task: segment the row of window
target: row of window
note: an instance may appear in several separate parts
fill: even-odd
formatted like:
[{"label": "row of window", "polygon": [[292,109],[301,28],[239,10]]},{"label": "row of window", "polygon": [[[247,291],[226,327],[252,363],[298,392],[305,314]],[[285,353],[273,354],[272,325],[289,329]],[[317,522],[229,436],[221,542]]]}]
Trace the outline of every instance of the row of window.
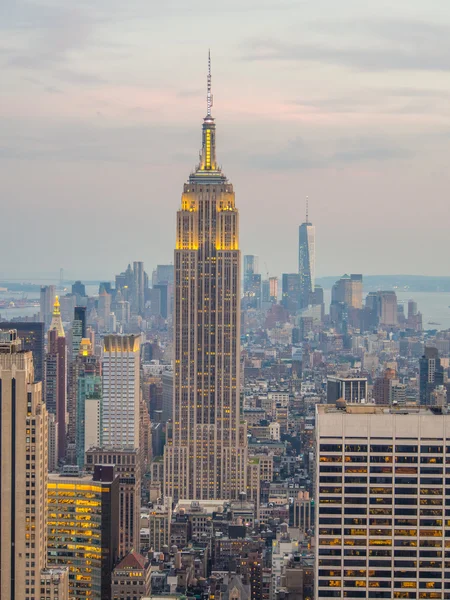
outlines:
[{"label": "row of window", "polygon": [[[394,446],[390,444],[374,444],[370,445],[364,444],[330,444],[322,443],[320,446],[320,452],[342,452],[343,450],[346,452],[367,452],[370,447],[370,452],[390,453],[394,452]],[[395,452],[400,453],[418,453],[419,451],[423,453],[429,453],[442,454],[445,448],[446,453],[450,453],[450,446],[436,445],[411,445],[399,444],[395,446]]]}]

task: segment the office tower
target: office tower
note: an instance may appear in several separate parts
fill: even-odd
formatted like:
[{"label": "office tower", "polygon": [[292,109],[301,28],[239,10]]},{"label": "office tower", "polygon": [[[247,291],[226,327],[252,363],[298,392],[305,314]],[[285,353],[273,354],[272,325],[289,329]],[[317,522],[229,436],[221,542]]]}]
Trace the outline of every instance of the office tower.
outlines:
[{"label": "office tower", "polygon": [[173,384],[174,382],[173,371],[164,371],[162,375],[162,421],[166,422],[173,418]]},{"label": "office tower", "polygon": [[115,276],[115,302],[124,301],[129,303],[130,311],[131,311],[132,298],[133,294],[134,284],[134,273],[130,263],[125,271],[120,274]]},{"label": "office tower", "polygon": [[74,474],[50,474],[48,481],[48,566],[69,566],[69,598],[100,600],[110,598],[112,569],[118,557],[118,524],[117,517],[119,506],[119,480],[112,465],[95,465],[93,475],[84,475],[74,470]]},{"label": "office tower", "polygon": [[45,405],[42,400],[42,383],[34,381],[32,352],[23,351],[15,330],[0,330],[0,598],[34,600],[39,595],[40,571],[46,566],[46,505],[47,451],[47,414]]},{"label": "office tower", "polygon": [[93,445],[101,445],[101,405],[102,391],[101,364],[99,358],[93,354],[93,349],[89,340],[85,338],[81,342],[78,355],[71,364],[72,382],[73,383],[71,393],[73,400],[69,417],[69,426],[70,438],[75,443],[76,453],[76,463],[81,469],[85,465],[85,451]]},{"label": "office tower", "polygon": [[39,320],[44,323],[45,329],[49,327],[52,317],[52,313],[56,294],[56,285],[49,285],[47,286],[41,286],[40,295],[40,313]]},{"label": "office tower", "polygon": [[[257,256],[251,255],[245,255],[243,259],[243,288],[243,296],[246,297],[249,295],[253,295],[255,283],[254,275],[259,274],[259,260]],[[260,277],[258,281],[261,281]]]},{"label": "office tower", "polygon": [[118,321],[121,325],[125,325],[129,322],[131,314],[131,309],[129,301],[120,301],[116,303],[116,316]]},{"label": "office tower", "polygon": [[174,265],[158,265],[154,272],[153,283],[153,287],[150,291],[151,309],[151,314],[165,318],[172,314],[173,310],[174,284]]},{"label": "office tower", "polygon": [[86,337],[86,307],[82,306],[76,306],[74,310],[74,319],[72,325],[72,356],[73,358],[77,356],[79,352],[81,340]]},{"label": "office tower", "polygon": [[417,306],[417,302],[412,300],[408,300],[407,327],[416,331],[422,331],[422,314],[418,310]]},{"label": "office tower", "polygon": [[71,322],[73,319],[74,312],[77,301],[76,295],[67,295],[59,297],[61,318],[63,322]]},{"label": "office tower", "polygon": [[25,351],[31,351],[33,354],[34,376],[36,381],[44,382],[44,367],[45,345],[45,336],[44,323],[38,322],[2,322],[0,325],[3,330],[10,330],[12,329],[17,331],[17,335],[21,342],[21,348]]},{"label": "office tower", "polygon": [[417,302],[413,301],[414,300],[409,300],[408,303],[408,321],[413,319],[417,314],[418,310],[417,309]]},{"label": "office tower", "polygon": [[86,337],[86,307],[82,306],[75,306],[74,311],[74,317],[72,323],[71,335],[70,354],[68,368],[67,410],[68,414],[67,449],[67,458],[69,459],[74,447],[76,434],[77,378],[77,366],[76,361],[79,355],[81,340]]},{"label": "office tower", "polygon": [[139,427],[139,447],[141,462],[141,467],[143,473],[148,473],[152,455],[152,428],[148,408],[145,402],[141,397],[140,402]]},{"label": "office tower", "polygon": [[342,409],[327,405],[316,405],[316,476],[315,480],[316,520],[316,599],[328,598],[445,598],[449,596],[448,543],[447,511],[450,501],[450,488],[445,482],[444,471],[450,445],[450,415],[432,413],[429,409],[405,408],[399,413],[398,409],[371,405],[348,406]]},{"label": "office tower", "polygon": [[133,449],[139,448],[139,408],[140,386],[140,337],[133,335],[106,335],[104,339],[104,352],[102,362],[102,444],[107,447],[117,447]]},{"label": "office tower", "polygon": [[164,505],[155,505],[150,511],[148,515],[149,539],[149,547],[160,553],[165,545],[169,545],[170,537],[170,529],[172,513],[171,507]]},{"label": "office tower", "polygon": [[144,279],[144,263],[140,261],[134,261],[133,264],[133,284],[132,305],[132,309],[134,313],[142,316],[144,312],[145,302]]},{"label": "office tower", "polygon": [[116,316],[114,312],[111,312],[109,316],[108,329],[111,333],[117,333],[117,320]]},{"label": "office tower", "polygon": [[126,450],[119,448],[112,448],[90,447],[86,453],[86,470],[91,473],[97,463],[110,464],[115,465],[115,471],[119,478],[119,505],[118,510],[119,520],[118,557],[122,557],[134,549],[139,548],[140,531],[141,485],[141,463],[139,450]]},{"label": "office tower", "polygon": [[315,520],[314,518],[315,514],[315,503],[308,491],[299,491],[294,501],[293,528],[299,528],[301,532],[306,533],[314,528]]},{"label": "office tower", "polygon": [[261,297],[262,303],[263,305],[269,303],[271,303],[270,292],[270,283],[268,279],[264,280],[262,280],[261,287]]},{"label": "office tower", "polygon": [[365,306],[372,311],[376,313],[378,312],[378,293],[376,292],[369,292],[366,297],[365,302]]},{"label": "office tower", "polygon": [[63,460],[66,452],[66,423],[67,419],[66,415],[67,405],[67,349],[65,336],[61,318],[59,300],[56,295],[50,328],[48,332],[48,351],[46,357],[46,406],[48,411],[55,415],[57,424],[57,436],[58,460]]},{"label": "office tower", "polygon": [[270,291],[270,295],[272,302],[277,303],[278,301],[278,277],[270,277],[269,280]]},{"label": "office tower", "polygon": [[108,327],[109,320],[109,316],[111,312],[111,295],[107,292],[103,286],[99,294],[98,303],[98,316],[101,321],[100,326],[105,332]]},{"label": "office tower", "polygon": [[332,288],[332,304],[337,304],[341,303],[346,305],[347,308],[351,307],[358,309],[362,309],[362,275],[358,274],[351,274],[350,276],[345,275],[334,284]]},{"label": "office tower", "polygon": [[377,291],[378,296],[379,306],[379,313],[380,324],[388,327],[392,327],[397,325],[397,299],[396,295],[394,291]]},{"label": "office tower", "polygon": [[389,403],[392,405],[399,405],[401,406],[406,404],[407,400],[406,394],[407,388],[406,384],[402,384],[397,380],[391,380],[390,390]]},{"label": "office tower", "polygon": [[246,290],[244,294],[243,303],[243,308],[250,309],[254,309],[259,310],[261,307],[261,297],[262,289],[261,274],[253,274],[247,276],[246,281]]},{"label": "office tower", "polygon": [[431,392],[438,386],[444,385],[444,370],[441,364],[437,348],[431,347],[425,347],[424,355],[419,359],[419,373],[420,395],[420,404],[425,405],[429,405]]},{"label": "office tower", "polygon": [[377,377],[374,383],[372,395],[375,404],[383,405],[387,405],[390,403],[391,391],[391,384],[394,379],[395,381],[396,374],[395,370],[389,368],[385,370],[385,371],[382,377]]},{"label": "office tower", "polygon": [[300,308],[300,296],[301,286],[300,275],[296,273],[289,274],[282,274],[282,305],[290,314],[296,314]]},{"label": "office tower", "polygon": [[150,576],[151,572],[150,567],[150,562],[140,554],[136,552],[130,552],[115,568],[112,574],[112,585],[111,596],[112,600],[124,600],[131,598],[131,594],[136,598],[150,597],[151,593]]},{"label": "office tower", "polygon": [[[169,287],[169,283],[158,283],[153,286],[152,290],[151,299],[154,303],[152,314],[158,315],[167,320],[168,315]],[[159,294],[158,299],[154,294]]]},{"label": "office tower", "polygon": [[246,428],[240,419],[240,264],[238,213],[233,188],[219,167],[216,158],[216,136],[215,123],[211,113],[211,78],[209,70],[207,112],[202,129],[202,148],[200,164],[184,186],[180,209],[177,214],[177,229],[175,259],[174,360],[174,390],[173,421],[168,427],[164,459],[165,471],[164,497],[194,499],[236,498],[246,488],[247,446]]},{"label": "office tower", "polygon": [[351,282],[352,297],[351,306],[357,309],[362,309],[362,300],[363,282],[363,278],[361,274],[351,274],[350,278]]},{"label": "office tower", "polygon": [[348,306],[351,305],[351,290],[350,279],[348,275],[344,275],[342,278],[335,282],[335,283],[332,287],[331,304],[344,304]]},{"label": "office tower", "polygon": [[311,300],[311,304],[314,305],[324,305],[324,292],[322,286],[316,285],[312,294]]},{"label": "office tower", "polygon": [[80,281],[76,281],[72,286],[71,290],[73,295],[75,295],[78,297],[84,297],[86,296],[86,292],[85,285]]},{"label": "office tower", "polygon": [[306,217],[305,222],[300,225],[299,230],[299,263],[298,261],[300,280],[300,308],[306,308],[310,303],[311,296],[315,287],[315,228],[309,220],[308,213],[308,200],[306,206]]},{"label": "office tower", "polygon": [[154,284],[153,288],[149,291],[150,309],[150,315],[154,317],[158,317],[162,318],[162,294],[161,289]]},{"label": "office tower", "polygon": [[69,595],[69,571],[68,567],[53,568],[48,568],[41,571],[40,578],[40,595],[36,596],[37,599],[42,600],[70,600]]},{"label": "office tower", "polygon": [[316,306],[320,306],[320,321],[323,322],[325,315],[324,292],[322,286],[316,285],[312,294],[311,295],[311,305]]},{"label": "office tower", "polygon": [[58,430],[56,418],[56,415],[48,411],[48,472],[56,472],[58,465]]},{"label": "office tower", "polygon": [[335,404],[338,399],[343,399],[347,402],[356,403],[362,403],[368,400],[368,382],[366,377],[338,376],[327,376],[327,404]]},{"label": "office tower", "polygon": [[167,283],[174,284],[174,265],[157,265],[156,272],[156,281],[153,282],[157,284],[160,283]]}]

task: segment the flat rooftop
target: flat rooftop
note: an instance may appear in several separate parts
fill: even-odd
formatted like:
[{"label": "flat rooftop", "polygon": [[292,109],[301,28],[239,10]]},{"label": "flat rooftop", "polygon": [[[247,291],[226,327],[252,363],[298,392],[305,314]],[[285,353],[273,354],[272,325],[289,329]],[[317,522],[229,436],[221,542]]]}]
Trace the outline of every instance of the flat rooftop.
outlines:
[{"label": "flat rooftop", "polygon": [[334,404],[320,404],[316,405],[317,414],[329,414],[327,413],[344,414],[369,415],[371,414],[382,415],[394,414],[429,415],[442,414],[437,407],[433,410],[434,407],[411,405],[386,406],[382,405],[366,404],[355,403],[353,404],[348,404],[338,407]]}]

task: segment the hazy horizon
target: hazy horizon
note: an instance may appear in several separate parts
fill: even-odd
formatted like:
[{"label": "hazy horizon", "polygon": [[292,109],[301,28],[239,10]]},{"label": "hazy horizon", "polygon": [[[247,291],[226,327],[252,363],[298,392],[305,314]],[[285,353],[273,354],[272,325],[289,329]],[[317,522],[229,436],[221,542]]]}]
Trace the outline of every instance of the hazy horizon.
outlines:
[{"label": "hazy horizon", "polygon": [[0,237],[1,277],[22,278],[38,272],[58,277],[62,266],[70,279],[108,279],[134,260],[143,260],[148,269],[173,262],[176,217],[183,184],[196,162],[205,107],[206,59],[211,46],[218,159],[234,187],[241,220],[240,239],[242,253],[259,255],[261,274],[297,271],[298,227],[305,217],[305,197],[309,195],[310,219],[316,227],[316,276],[336,273],[444,275],[447,248],[450,130],[450,5],[445,0],[435,0],[432,7],[419,0],[363,4],[359,0],[306,2],[299,0],[233,0],[213,6],[202,0],[171,0],[164,5],[140,0],[49,1],[5,1],[0,8],[2,87],[0,91],[0,196],[4,226]]}]

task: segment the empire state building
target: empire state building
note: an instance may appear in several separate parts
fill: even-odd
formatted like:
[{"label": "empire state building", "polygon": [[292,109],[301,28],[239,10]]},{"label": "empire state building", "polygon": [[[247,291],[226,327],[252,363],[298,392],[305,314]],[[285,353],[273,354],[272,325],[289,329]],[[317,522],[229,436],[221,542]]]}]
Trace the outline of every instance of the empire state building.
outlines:
[{"label": "empire state building", "polygon": [[207,112],[202,124],[202,149],[198,166],[184,185],[180,209],[177,214],[177,230],[175,256],[174,367],[173,421],[169,425],[164,457],[164,495],[173,499],[233,499],[246,490],[247,468],[247,430],[240,416],[240,276],[239,219],[233,187],[219,167],[216,156],[216,127],[212,115],[211,64],[208,60]]}]

